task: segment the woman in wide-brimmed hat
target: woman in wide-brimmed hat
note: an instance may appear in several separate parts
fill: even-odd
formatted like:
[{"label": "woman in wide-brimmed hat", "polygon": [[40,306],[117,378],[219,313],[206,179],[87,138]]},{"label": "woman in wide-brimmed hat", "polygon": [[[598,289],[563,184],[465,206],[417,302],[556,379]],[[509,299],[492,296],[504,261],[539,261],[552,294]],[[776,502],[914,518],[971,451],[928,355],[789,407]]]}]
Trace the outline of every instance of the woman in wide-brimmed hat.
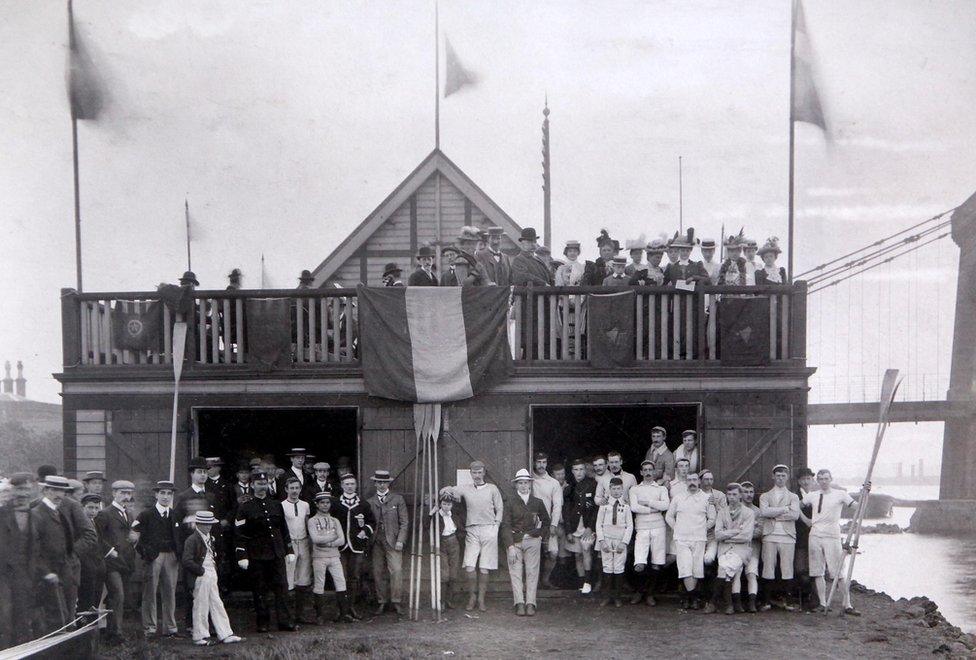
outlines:
[{"label": "woman in wide-brimmed hat", "polygon": [[763,268],[756,271],[755,276],[757,285],[770,284],[789,284],[785,269],[776,265],[776,261],[781,251],[778,245],[778,237],[770,237],[758,251],[758,256],[762,259],[764,264]]}]

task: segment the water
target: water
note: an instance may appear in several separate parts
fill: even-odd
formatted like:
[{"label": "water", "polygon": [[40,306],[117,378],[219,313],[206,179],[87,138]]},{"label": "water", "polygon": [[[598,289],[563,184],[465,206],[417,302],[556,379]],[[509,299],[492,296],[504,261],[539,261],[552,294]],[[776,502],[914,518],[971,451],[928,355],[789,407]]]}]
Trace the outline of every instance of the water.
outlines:
[{"label": "water", "polygon": [[[885,592],[896,599],[902,597],[926,596],[937,603],[943,616],[952,623],[967,632],[976,632],[976,553],[971,552],[976,539],[914,534],[885,535],[881,534],[865,534],[861,537],[859,554],[854,571],[854,579],[872,589]],[[938,486],[877,486],[875,492],[907,499],[938,499]],[[891,518],[879,520],[866,520],[866,526],[887,521],[907,528],[914,509],[896,507]]]}]

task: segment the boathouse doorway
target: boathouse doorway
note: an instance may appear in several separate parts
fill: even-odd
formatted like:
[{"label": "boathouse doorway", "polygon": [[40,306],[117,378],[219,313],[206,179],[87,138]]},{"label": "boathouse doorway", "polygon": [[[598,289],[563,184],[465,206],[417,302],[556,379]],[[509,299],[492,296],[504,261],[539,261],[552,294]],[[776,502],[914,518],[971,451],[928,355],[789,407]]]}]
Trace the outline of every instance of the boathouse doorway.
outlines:
[{"label": "boathouse doorway", "polygon": [[348,468],[358,475],[360,471],[359,467],[358,407],[303,408],[194,408],[196,456],[221,456],[225,463],[225,476],[232,479],[239,462],[269,454],[274,455],[278,467],[289,468],[291,464],[286,454],[291,448],[302,447],[315,456],[314,461],[324,461],[330,463],[333,476]]},{"label": "boathouse doorway", "polygon": [[[530,406],[532,453],[542,451],[548,454],[550,467],[555,463],[565,463],[569,475],[569,463],[575,459],[616,450],[622,454],[624,469],[639,477],[640,465],[650,444],[650,429],[655,426],[667,428],[667,444],[672,451],[681,445],[681,431],[688,429],[701,431],[699,422],[701,407],[698,403],[684,404],[620,404],[588,405],[570,404]],[[707,458],[708,448],[703,446],[700,451]]]}]

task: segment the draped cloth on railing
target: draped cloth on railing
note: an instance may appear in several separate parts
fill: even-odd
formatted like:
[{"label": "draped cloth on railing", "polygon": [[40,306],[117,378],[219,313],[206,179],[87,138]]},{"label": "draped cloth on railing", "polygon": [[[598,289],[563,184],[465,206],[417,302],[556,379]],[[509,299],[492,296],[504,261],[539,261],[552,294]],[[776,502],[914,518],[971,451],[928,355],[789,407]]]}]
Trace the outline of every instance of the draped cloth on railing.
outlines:
[{"label": "draped cloth on railing", "polygon": [[258,367],[268,370],[287,366],[291,367],[291,301],[286,298],[258,298],[245,300],[246,317],[248,321],[247,344],[247,361]]},{"label": "draped cloth on railing", "polygon": [[634,359],[634,351],[635,295],[633,291],[626,290],[622,292],[609,294],[594,294],[589,296],[589,316],[590,356],[591,364],[596,367],[620,367],[633,365]]},{"label": "draped cloth on railing", "polygon": [[360,287],[356,290],[360,306],[359,319],[362,348],[360,353],[366,390],[372,396],[419,403],[456,401],[469,398],[510,374],[512,362],[507,329],[510,291],[504,287]]}]

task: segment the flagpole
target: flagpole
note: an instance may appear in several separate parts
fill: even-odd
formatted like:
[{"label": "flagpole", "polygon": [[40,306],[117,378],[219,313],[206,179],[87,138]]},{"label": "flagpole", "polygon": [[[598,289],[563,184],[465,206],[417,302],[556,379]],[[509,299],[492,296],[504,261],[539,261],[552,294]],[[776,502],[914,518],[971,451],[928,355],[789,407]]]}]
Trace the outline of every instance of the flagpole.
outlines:
[{"label": "flagpole", "polygon": [[546,94],[545,105],[543,112],[544,118],[542,129],[543,133],[543,168],[544,210],[544,245],[551,249],[551,185],[550,154],[549,111]]},{"label": "flagpole", "polygon": [[683,187],[682,164],[682,156],[679,155],[678,159],[679,169],[679,232],[683,233]]},{"label": "flagpole", "polygon": [[788,195],[788,264],[787,273],[789,282],[793,281],[794,263],[794,163],[795,129],[794,123],[795,63],[796,17],[796,0],[791,1],[791,33],[790,66],[789,120],[789,149],[788,184],[789,188]]},{"label": "flagpole", "polygon": [[191,247],[190,226],[190,222],[188,206],[188,198],[185,197],[185,214],[186,236],[187,262],[187,270],[192,272],[191,261]]},{"label": "flagpole", "polygon": [[439,98],[440,94],[439,89],[439,2],[435,0],[435,149],[439,150],[440,141],[439,102]]},{"label": "flagpole", "polygon": [[[79,170],[79,160],[77,118],[74,103],[69,103],[71,109],[73,172],[74,200],[76,268],[77,289],[79,293],[83,292],[81,234],[80,199]],[[74,42],[75,38],[73,26],[73,5],[72,0],[68,0],[69,42],[69,52],[73,51],[75,47]]]}]

